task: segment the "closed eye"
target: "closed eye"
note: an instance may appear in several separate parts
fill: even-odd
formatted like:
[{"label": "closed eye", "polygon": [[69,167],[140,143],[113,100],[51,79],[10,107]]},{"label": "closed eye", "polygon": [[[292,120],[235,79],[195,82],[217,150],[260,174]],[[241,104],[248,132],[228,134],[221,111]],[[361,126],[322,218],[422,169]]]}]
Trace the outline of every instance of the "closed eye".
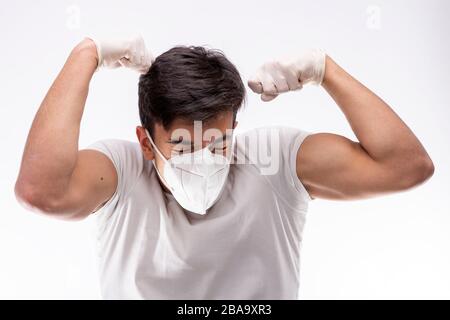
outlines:
[{"label": "closed eye", "polygon": [[[178,155],[184,154],[187,153],[192,153],[194,148],[186,147],[182,149],[173,149],[172,152],[173,154]],[[226,151],[227,147],[227,145],[222,145],[224,146],[215,146],[210,149],[212,153],[222,153]]]},{"label": "closed eye", "polygon": [[188,148],[178,149],[173,149],[172,152],[173,153],[177,155],[180,155],[186,153],[191,153],[193,151],[192,148],[186,147]]},{"label": "closed eye", "polygon": [[214,147],[212,151],[210,152],[217,153],[224,153],[225,150],[226,152],[227,146],[222,146],[224,147]]}]

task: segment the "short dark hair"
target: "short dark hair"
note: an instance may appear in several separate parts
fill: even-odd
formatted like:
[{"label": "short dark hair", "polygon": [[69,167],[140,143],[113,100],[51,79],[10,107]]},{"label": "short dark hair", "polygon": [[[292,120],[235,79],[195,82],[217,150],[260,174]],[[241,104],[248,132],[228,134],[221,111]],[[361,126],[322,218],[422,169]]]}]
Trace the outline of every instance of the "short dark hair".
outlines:
[{"label": "short dark hair", "polygon": [[152,135],[155,122],[161,123],[166,130],[176,118],[182,118],[188,120],[206,121],[214,118],[222,112],[233,111],[235,118],[237,112],[245,101],[245,87],[237,69],[225,56],[222,51],[215,49],[210,49],[200,46],[176,46],[157,57],[146,74],[140,76],[138,92],[139,98],[139,113],[142,126],[149,130]]}]

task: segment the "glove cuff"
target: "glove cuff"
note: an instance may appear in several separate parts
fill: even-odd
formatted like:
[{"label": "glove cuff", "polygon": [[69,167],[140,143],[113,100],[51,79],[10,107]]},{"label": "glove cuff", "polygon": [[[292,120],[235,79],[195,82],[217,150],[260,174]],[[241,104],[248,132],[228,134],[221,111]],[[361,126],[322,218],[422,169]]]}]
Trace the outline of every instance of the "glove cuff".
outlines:
[{"label": "glove cuff", "polygon": [[316,62],[314,68],[314,75],[315,73],[313,84],[318,86],[322,85],[325,73],[326,52],[323,49],[319,48],[314,50],[315,51],[314,53],[316,57]]}]

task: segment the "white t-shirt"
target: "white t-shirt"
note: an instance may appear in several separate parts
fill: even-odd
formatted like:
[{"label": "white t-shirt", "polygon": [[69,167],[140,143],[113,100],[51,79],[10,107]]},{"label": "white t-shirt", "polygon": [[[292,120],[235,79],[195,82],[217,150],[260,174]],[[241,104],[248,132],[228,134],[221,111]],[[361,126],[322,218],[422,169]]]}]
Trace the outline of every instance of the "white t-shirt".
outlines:
[{"label": "white t-shirt", "polygon": [[[118,175],[118,185],[114,194],[102,208],[95,213],[97,217],[97,238],[100,280],[103,299],[296,299],[299,287],[300,248],[308,203],[312,199],[296,175],[296,156],[301,143],[310,132],[287,127],[265,127],[251,130],[235,137],[234,159],[238,162],[231,165],[226,185],[219,200],[208,210],[206,215],[200,215],[184,210],[169,193],[164,192],[159,183],[157,174],[151,161],[145,159],[138,143],[114,139],[100,140],[87,147],[103,152],[112,160]],[[267,159],[276,164],[268,165]]]}]

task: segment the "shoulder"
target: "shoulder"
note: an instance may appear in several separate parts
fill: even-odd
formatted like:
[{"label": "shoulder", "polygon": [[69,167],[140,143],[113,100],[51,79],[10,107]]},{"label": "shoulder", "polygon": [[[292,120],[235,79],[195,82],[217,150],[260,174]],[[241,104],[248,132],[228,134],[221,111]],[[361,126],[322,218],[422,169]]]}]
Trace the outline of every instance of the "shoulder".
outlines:
[{"label": "shoulder", "polygon": [[143,155],[141,151],[140,146],[138,143],[127,140],[117,139],[104,139],[93,142],[85,148],[99,151],[107,155],[113,162],[126,161],[130,162],[137,161],[142,161]]},{"label": "shoulder", "polygon": [[147,164],[148,161],[145,159],[139,143],[120,139],[102,139],[91,144],[85,149],[92,149],[103,153],[111,160],[115,167],[118,175],[119,183],[120,187],[126,188],[130,188],[141,174],[145,170],[152,167]]},{"label": "shoulder", "polygon": [[275,192],[288,201],[295,201],[292,199],[300,199],[303,201],[308,201],[312,199],[297,175],[297,156],[301,146],[305,138],[313,134],[311,131],[287,126],[266,126],[252,129],[240,134],[236,135],[236,156],[235,161],[239,164],[250,164],[258,170],[259,174],[265,177],[272,187]]},{"label": "shoulder", "polygon": [[263,126],[254,128],[238,134],[236,136],[237,142],[242,140],[246,138],[252,138],[262,140],[272,139],[272,137],[276,137],[279,139],[288,139],[291,137],[306,136],[312,133],[310,131],[294,127],[286,126],[274,125],[272,126]]},{"label": "shoulder", "polygon": [[138,143],[127,140],[110,138],[108,139],[104,139],[98,140],[90,144],[85,148],[88,149],[101,149],[98,151],[121,152],[133,152],[140,147]]},{"label": "shoulder", "polygon": [[275,151],[283,149],[290,149],[296,146],[299,147],[300,143],[308,136],[313,134],[308,130],[286,126],[264,126],[251,129],[236,135],[236,145],[238,149],[245,149],[245,152],[251,151],[257,151],[254,149],[261,149],[260,152],[272,150]]}]

